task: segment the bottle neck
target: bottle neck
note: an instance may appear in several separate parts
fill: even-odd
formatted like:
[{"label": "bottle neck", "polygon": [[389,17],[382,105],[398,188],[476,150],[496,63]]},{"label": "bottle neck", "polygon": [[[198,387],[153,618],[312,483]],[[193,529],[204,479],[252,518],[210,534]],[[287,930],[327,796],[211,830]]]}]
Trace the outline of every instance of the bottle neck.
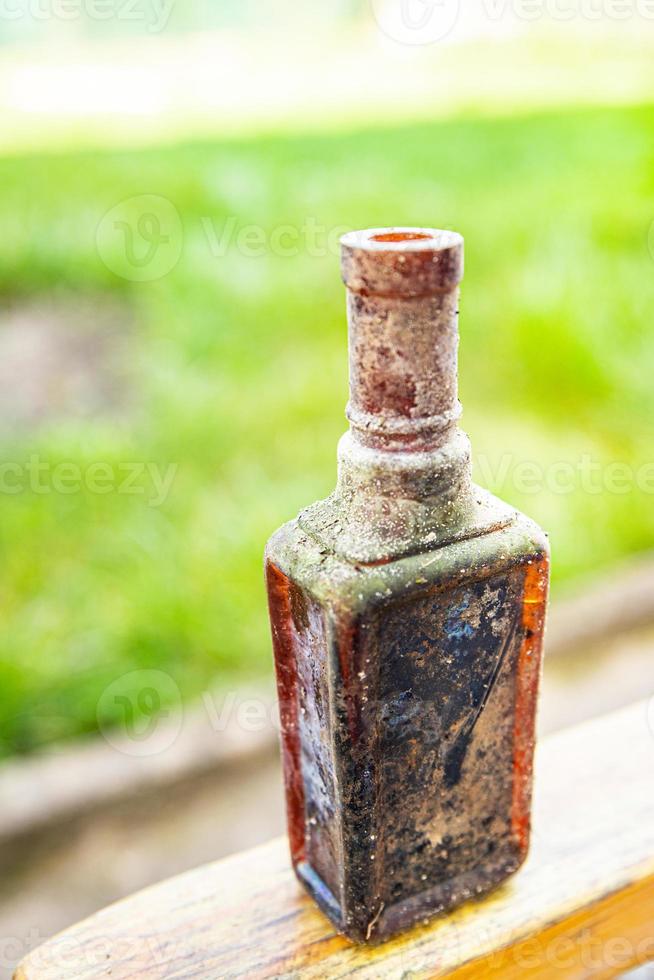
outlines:
[{"label": "bottle neck", "polygon": [[350,396],[346,412],[354,441],[364,446],[387,452],[423,452],[441,448],[453,436],[461,411],[457,395],[458,285],[430,295],[416,296],[373,294],[351,288],[347,290]]},{"label": "bottle neck", "polygon": [[393,229],[357,231],[342,238],[342,274],[348,293],[350,399],[347,410],[350,428],[338,445],[338,482],[334,494],[300,513],[299,524],[328,550],[351,561],[373,564],[435,548],[510,522],[512,513],[498,515],[497,505],[472,484],[469,440],[456,424],[461,412],[457,396],[458,286],[462,273],[462,239],[458,234],[430,229]]}]

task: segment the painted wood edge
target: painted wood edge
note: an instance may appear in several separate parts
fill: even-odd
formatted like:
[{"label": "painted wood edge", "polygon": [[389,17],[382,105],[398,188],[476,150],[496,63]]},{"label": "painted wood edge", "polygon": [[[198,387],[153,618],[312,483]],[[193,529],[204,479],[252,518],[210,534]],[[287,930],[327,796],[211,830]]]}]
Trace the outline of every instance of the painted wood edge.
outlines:
[{"label": "painted wood edge", "polygon": [[[606,842],[607,857],[614,850],[611,875],[603,888],[600,869],[585,892],[567,895],[564,883],[561,887],[560,916],[553,907],[539,919],[537,907],[529,922],[520,924],[511,936],[510,920],[492,935],[489,949],[478,943],[478,955],[474,956],[474,942],[468,937],[469,959],[437,969],[420,966],[414,977],[453,977],[465,980],[478,976],[553,978],[611,977],[654,957],[654,854],[649,854],[650,833],[641,840],[638,829],[640,822],[632,820],[630,833],[635,849],[627,850],[623,867],[619,859],[621,843],[614,825]],[[592,761],[589,770],[592,785],[614,797],[618,794],[623,773],[615,764],[627,751],[631,757],[626,799],[643,806],[643,814],[651,813],[650,773],[647,764],[654,755],[654,731],[648,726],[646,701],[553,735],[544,741],[541,750],[548,758],[549,775],[542,788],[554,790],[547,806],[560,809],[578,786],[574,762]],[[163,914],[205,879],[212,886],[217,877],[238,880],[241,901],[256,866],[268,869],[266,887],[271,895],[293,882],[287,863],[285,840],[279,839],[153,886],[95,915],[115,916],[116,910],[148,897],[159,902]],[[562,956],[557,943],[581,937],[606,936],[606,929],[612,929],[608,940],[622,942],[622,953],[615,951],[619,964],[601,963],[593,972],[579,963],[553,965],[550,958]],[[361,969],[364,976],[396,976],[381,970],[380,947],[367,950],[353,947],[351,964],[339,962],[339,977]],[[406,958],[423,949],[434,938],[430,927],[398,938]],[[42,973],[34,953],[27,956],[15,975],[15,980],[36,980],[57,975],[49,972]],[[483,902],[460,912],[482,926],[485,913],[504,915],[502,911]],[[325,920],[322,961],[330,968],[328,946],[335,954],[345,941],[330,935],[329,924]],[[95,916],[61,934],[63,938],[80,932],[84,943],[93,937]],[[590,847],[593,859],[598,848],[598,837]],[[504,908],[511,908],[511,895],[504,899]],[[38,949],[45,950],[56,941],[51,939]],[[524,899],[525,895],[517,887],[516,900]],[[571,763],[561,769],[560,757]],[[351,952],[341,949],[347,961]],[[292,913],[306,916],[306,909]],[[534,939],[541,944],[534,953]],[[605,846],[600,837],[600,855]],[[527,889],[527,900],[535,894]],[[229,944],[229,924],[225,936]]]},{"label": "painted wood edge", "polygon": [[[643,879],[633,881],[571,914],[533,930],[515,942],[487,954],[472,958],[459,966],[439,975],[454,980],[476,980],[481,976],[496,976],[506,980],[551,980],[552,976],[565,980],[575,980],[588,977],[598,980],[614,977],[654,960],[654,933],[651,918],[654,913],[654,861]],[[643,907],[653,912],[643,914]],[[615,936],[616,925],[621,932]]]}]

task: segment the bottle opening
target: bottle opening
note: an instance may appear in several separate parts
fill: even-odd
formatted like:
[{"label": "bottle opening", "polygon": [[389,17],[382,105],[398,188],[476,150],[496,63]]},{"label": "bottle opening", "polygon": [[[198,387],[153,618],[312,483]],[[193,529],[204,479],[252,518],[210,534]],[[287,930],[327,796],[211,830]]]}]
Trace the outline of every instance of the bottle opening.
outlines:
[{"label": "bottle opening", "polygon": [[370,240],[377,242],[381,242],[398,243],[406,241],[429,240],[434,236],[425,233],[404,231],[397,232],[389,232],[372,235]]},{"label": "bottle opening", "polygon": [[342,256],[341,268],[342,278],[349,290],[368,295],[403,297],[425,297],[453,291],[462,277],[463,267],[463,237],[455,232],[420,226],[401,226],[397,225],[350,231],[341,238]]}]

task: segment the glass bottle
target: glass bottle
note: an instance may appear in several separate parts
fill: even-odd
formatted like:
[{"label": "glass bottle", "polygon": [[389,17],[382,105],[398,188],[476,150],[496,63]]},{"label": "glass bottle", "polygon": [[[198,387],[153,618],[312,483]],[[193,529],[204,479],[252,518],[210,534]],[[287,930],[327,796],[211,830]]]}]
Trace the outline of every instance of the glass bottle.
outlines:
[{"label": "glass bottle", "polygon": [[470,442],[458,426],[460,407],[457,396],[458,286],[462,273],[463,240],[456,232],[394,227],[353,232],[342,238],[342,275],[347,289],[350,395],[347,411],[350,427],[338,445],[338,483],[332,496],[307,508],[273,535],[266,548],[266,575],[278,687],[290,847],[295,873],[338,929],[355,941],[374,942],[494,888],[521,865],[528,851],[535,719],[549,564],[547,537],[533,522],[471,482]]}]

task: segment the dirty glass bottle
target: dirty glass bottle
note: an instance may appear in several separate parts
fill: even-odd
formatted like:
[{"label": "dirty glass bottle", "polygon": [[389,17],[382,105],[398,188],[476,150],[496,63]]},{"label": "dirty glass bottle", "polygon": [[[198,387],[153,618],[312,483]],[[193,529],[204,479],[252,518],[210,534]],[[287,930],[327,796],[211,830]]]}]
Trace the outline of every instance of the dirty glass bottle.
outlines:
[{"label": "dirty glass bottle", "polygon": [[458,426],[460,408],[457,396],[458,286],[462,273],[462,237],[446,230],[392,228],[348,233],[342,240],[342,274],[347,290],[350,377],[349,428],[338,446],[338,479],[335,491],[277,531],[267,544],[265,564],[281,716],[282,744],[291,855],[296,874],[339,930],[356,941],[374,942],[494,888],[521,865],[528,851],[535,716],[549,567],[547,537],[533,522],[472,483],[469,440]]}]

